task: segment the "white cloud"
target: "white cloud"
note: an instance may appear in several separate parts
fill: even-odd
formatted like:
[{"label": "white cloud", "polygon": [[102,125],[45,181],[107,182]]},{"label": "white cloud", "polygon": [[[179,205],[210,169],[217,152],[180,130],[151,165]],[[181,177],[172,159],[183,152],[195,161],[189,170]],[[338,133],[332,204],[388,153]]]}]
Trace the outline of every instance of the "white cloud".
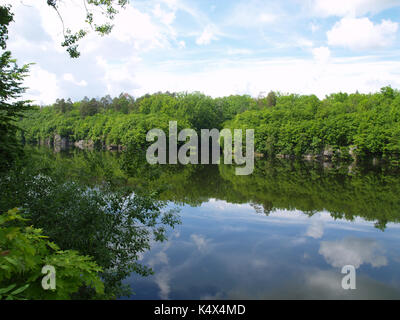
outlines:
[{"label": "white cloud", "polygon": [[332,58],[322,65],[313,59],[281,59],[277,58],[261,59],[247,59],[243,58],[239,60],[201,60],[197,62],[202,66],[201,70],[189,71],[187,66],[194,67],[193,62],[181,62],[175,61],[163,66],[156,65],[152,68],[148,67],[142,70],[137,70],[136,77],[139,87],[134,93],[138,95],[160,91],[189,91],[198,90],[214,97],[235,94],[249,94],[256,97],[260,92],[272,90],[304,94],[315,94],[321,98],[330,93],[339,92],[361,92],[365,93],[378,91],[382,87],[390,84],[394,87],[400,87],[400,81],[397,75],[400,70],[400,62],[395,60],[380,61],[373,57],[353,57],[349,58]]},{"label": "white cloud", "polygon": [[178,42],[178,46],[181,50],[182,49],[186,48],[186,42],[182,40]]},{"label": "white cloud", "polygon": [[53,103],[56,99],[62,96],[61,90],[59,86],[56,74],[50,72],[41,68],[40,66],[35,65],[30,68],[29,75],[23,84],[28,88],[25,98],[34,100],[34,104],[35,103],[42,105]]},{"label": "white cloud", "polygon": [[176,9],[178,6],[179,0],[161,0],[162,3],[166,4],[169,8],[174,9]]},{"label": "white cloud", "polygon": [[134,74],[130,72],[127,72],[127,70],[134,70],[136,65],[138,61],[136,57],[131,57],[131,60],[121,63],[117,64],[108,62],[104,57],[98,56],[96,59],[97,64],[103,71],[103,77],[101,80],[105,85],[108,91],[104,94],[117,95],[122,92],[131,92],[139,87],[136,79]]},{"label": "white cloud", "polygon": [[85,80],[77,81],[71,73],[65,73],[63,76],[63,78],[64,80],[72,83],[78,86],[83,86],[83,87],[87,86],[87,82]]},{"label": "white cloud", "polygon": [[311,287],[315,292],[316,290],[320,291],[332,293],[343,293],[343,290],[341,286],[341,281],[340,274],[327,271],[316,270],[312,273],[306,275],[305,278],[307,287]]},{"label": "white cloud", "polygon": [[219,39],[216,36],[214,28],[210,25],[209,25],[207,26],[206,26],[201,34],[196,40],[196,44],[201,45],[207,45],[211,43],[211,41]]},{"label": "white cloud", "polygon": [[343,18],[333,26],[331,30],[327,32],[328,44],[332,46],[339,46],[348,48],[354,50],[362,50],[382,48],[392,44],[395,38],[398,28],[398,23],[388,20],[384,20],[379,24],[375,24],[367,18]]},{"label": "white cloud", "polygon": [[160,21],[166,25],[171,25],[174,21],[176,17],[175,12],[176,11],[168,11],[162,10],[160,4],[156,4],[156,5],[153,10],[153,12],[154,16],[160,20]]},{"label": "white cloud", "polygon": [[[99,37],[92,32],[82,40],[80,47],[82,54],[79,59],[70,59],[60,44],[62,37],[62,26],[57,14],[42,1],[24,0],[22,4],[19,0],[14,4],[15,22],[10,27],[10,37],[8,46],[19,63],[35,62],[30,79],[26,84],[30,89],[26,98],[34,99],[39,103],[51,103],[57,98],[81,99],[85,96],[93,97],[108,94],[117,95],[121,92],[128,92],[136,96],[159,91],[201,91],[212,96],[220,96],[234,94],[248,94],[255,96],[264,91],[275,90],[305,94],[313,93],[321,97],[333,92],[370,92],[388,84],[400,88],[400,62],[394,59],[383,60],[381,56],[337,58],[331,56],[329,48],[325,46],[317,48],[307,35],[299,33],[284,42],[290,46],[278,46],[275,41],[265,42],[261,36],[254,43],[254,38],[261,33],[268,36],[277,30],[285,15],[278,5],[267,5],[261,1],[239,2],[226,11],[226,16],[221,16],[217,25],[213,23],[207,15],[201,13],[200,6],[190,7],[187,2],[176,0],[157,0],[151,3],[138,2],[122,11],[115,19],[115,28],[109,36]],[[365,21],[370,28],[361,26],[362,32],[350,33],[343,19],[330,31],[328,39],[329,45],[359,48],[389,45],[397,29],[397,23],[385,20],[375,25],[366,18],[351,20],[356,22]],[[84,19],[80,2],[61,7],[66,26],[80,27]],[[218,39],[224,49],[200,48],[187,41],[191,36],[196,40],[198,45],[207,45]],[[296,58],[299,47],[310,53],[309,57]],[[242,38],[240,32],[231,32],[235,27],[246,28],[246,37]],[[180,25],[180,16],[186,16],[185,21]],[[280,58],[281,53],[288,58]]]},{"label": "white cloud", "polygon": [[[166,47],[170,38],[174,36],[174,29],[169,26],[175,19],[175,15],[174,11],[166,11],[161,9],[160,5],[156,6],[151,13],[143,12],[129,4],[125,9],[121,9],[113,21],[113,32],[104,39],[108,38],[115,39],[121,42],[133,44],[136,49],[141,50],[147,50],[159,47]],[[42,28],[49,34],[53,41],[53,46],[57,51],[62,52],[66,50],[59,45],[63,39],[63,25],[57,13],[43,1],[39,2],[35,0],[25,0],[23,4],[17,4],[14,6],[18,12],[24,10],[23,7],[30,7],[38,11]],[[60,2],[58,8],[63,20],[65,28],[71,28],[73,32],[82,29],[90,29],[86,22],[85,9],[81,2]],[[98,35],[86,37],[82,42],[82,46],[87,46],[97,51],[101,46],[101,42]],[[99,9],[92,11],[95,16],[95,20],[98,24],[105,20]],[[163,27],[157,23],[159,22],[168,26]],[[95,35],[92,31],[89,35]]]},{"label": "white cloud", "polygon": [[170,284],[171,276],[169,272],[167,270],[163,269],[163,270],[156,272],[154,279],[155,283],[158,285],[160,290],[159,293],[160,298],[164,300],[168,300],[171,289]]},{"label": "white cloud", "polygon": [[272,6],[271,3],[248,1],[240,2],[235,5],[227,16],[226,19],[225,24],[231,26],[245,28],[258,28],[265,25],[270,25],[282,21],[282,15],[279,10],[276,6]]},{"label": "white cloud", "polygon": [[[62,24],[56,12],[43,2],[26,0],[14,4],[15,20],[10,26],[10,38],[8,47],[20,64],[34,61],[37,69],[32,69],[31,76],[24,84],[30,88],[26,97],[32,99],[41,104],[46,104],[54,102],[56,98],[69,97],[80,100],[84,96],[96,96],[107,94],[117,95],[121,92],[131,92],[138,88],[134,73],[140,60],[140,55],[154,49],[164,49],[170,47],[170,43],[175,41],[175,34],[173,28],[166,26],[152,15],[151,10],[144,12],[130,6],[120,12],[114,20],[115,26],[111,35],[100,37],[92,32],[81,41],[79,48],[82,54],[79,59],[70,59],[65,50],[60,44],[62,40]],[[74,26],[74,30],[84,26],[84,9],[75,3],[70,6],[60,5],[60,10],[66,27]],[[164,17],[164,22],[172,21]]]},{"label": "white cloud", "polygon": [[[126,9],[121,11],[116,17],[114,23],[115,25],[111,36],[122,42],[131,42],[137,50],[150,50],[158,47],[162,48],[167,46],[169,41],[169,35],[171,35],[171,30],[168,28],[162,28],[156,25],[152,20],[150,15],[142,12],[132,6],[128,6]],[[158,11],[157,13],[164,23],[173,21],[174,17],[166,15],[163,11]]]},{"label": "white cloud", "polygon": [[312,53],[315,60],[319,63],[324,63],[328,62],[331,56],[331,53],[328,47],[318,47],[320,48],[316,48],[312,49]]},{"label": "white cloud", "polygon": [[199,251],[203,253],[207,251],[209,244],[209,240],[204,237],[203,235],[192,234],[191,237],[192,241],[194,242],[197,247]]},{"label": "white cloud", "polygon": [[324,225],[322,221],[318,220],[313,220],[308,229],[307,230],[306,235],[315,239],[318,239],[322,238],[324,231]]},{"label": "white cloud", "polygon": [[358,268],[363,264],[369,264],[374,267],[381,267],[387,265],[387,259],[383,254],[382,249],[376,241],[371,239],[345,238],[345,239],[334,241],[322,241],[320,246],[319,253],[324,256],[325,260],[332,266],[341,268],[346,265],[352,265],[356,268]]},{"label": "white cloud", "polygon": [[[149,258],[148,265],[152,268],[153,268],[158,265],[163,264],[168,266],[169,264],[169,259],[167,254],[166,251],[171,247],[172,243],[171,241],[161,245],[161,249],[156,253],[154,253],[152,254],[150,260]],[[154,241],[153,245],[157,244]]]},{"label": "white cloud", "polygon": [[389,8],[394,7],[400,5],[400,0],[337,0],[333,1],[323,0],[313,0],[309,2],[309,3],[314,12],[318,15],[323,17],[332,16],[361,16],[368,13],[377,13]]}]

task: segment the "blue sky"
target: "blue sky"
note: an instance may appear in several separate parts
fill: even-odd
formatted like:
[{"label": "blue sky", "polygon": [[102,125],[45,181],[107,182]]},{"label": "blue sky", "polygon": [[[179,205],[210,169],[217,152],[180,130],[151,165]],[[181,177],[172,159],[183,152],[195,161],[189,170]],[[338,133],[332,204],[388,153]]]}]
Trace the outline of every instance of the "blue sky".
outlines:
[{"label": "blue sky", "polygon": [[[81,42],[82,56],[77,60],[69,58],[60,44],[62,40],[62,26],[56,13],[47,6],[44,0],[22,0],[13,2],[16,21],[11,28],[8,48],[20,62],[36,62],[26,84],[30,89],[26,95],[40,104],[52,103],[58,97],[70,97],[75,100],[88,96],[99,97],[106,94],[117,95],[121,92],[127,92],[135,96],[158,91],[200,91],[213,96],[221,96],[233,94],[248,94],[255,96],[271,90],[304,94],[316,94],[322,98],[327,94],[340,91],[353,92],[373,92],[386,85],[400,88],[399,32],[400,0],[289,0],[285,1],[181,0],[131,0],[129,6],[116,17],[113,33],[105,38],[91,34]],[[84,19],[82,1],[70,0],[59,6],[67,27],[79,27]]]}]

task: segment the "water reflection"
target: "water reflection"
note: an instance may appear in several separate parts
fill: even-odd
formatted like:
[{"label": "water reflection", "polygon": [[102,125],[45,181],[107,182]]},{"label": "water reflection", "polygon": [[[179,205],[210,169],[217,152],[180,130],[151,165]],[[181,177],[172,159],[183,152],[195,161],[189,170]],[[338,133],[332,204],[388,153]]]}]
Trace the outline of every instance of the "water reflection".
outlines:
[{"label": "water reflection", "polygon": [[[400,282],[398,246],[398,229],[389,227],[387,235],[376,229],[373,223],[364,221],[350,222],[343,220],[335,220],[326,212],[317,213],[311,219],[297,211],[275,211],[268,217],[259,216],[250,205],[228,205],[223,201],[212,201],[195,208],[185,206],[182,211],[183,223],[177,234],[166,245],[155,247],[142,261],[159,261],[154,265],[156,274],[155,278],[141,279],[134,277],[127,280],[137,293],[132,299],[323,299],[363,299],[400,298]],[[341,268],[347,264],[353,264],[357,269],[357,289],[348,291],[341,288],[342,279]]]},{"label": "water reflection", "polygon": [[[400,298],[400,257],[398,250],[400,236],[398,223],[400,216],[400,177],[397,170],[383,167],[353,166],[349,172],[348,165],[323,166],[317,163],[282,161],[257,161],[254,173],[249,176],[236,176],[232,167],[223,165],[217,166],[151,166],[130,154],[90,153],[76,150],[68,154],[43,152],[38,156],[55,170],[67,173],[71,179],[78,179],[88,184],[96,184],[106,179],[117,189],[128,184],[140,192],[160,191],[160,199],[180,206],[182,223],[170,236],[167,243],[152,245],[152,249],[141,257],[141,261],[155,270],[154,276],[143,278],[133,275],[125,280],[136,293],[128,299],[311,299],[329,299],[333,298],[356,299]],[[357,275],[357,290],[343,290],[341,268],[347,264],[355,265]]]},{"label": "water reflection", "polygon": [[386,266],[388,262],[381,246],[375,239],[350,237],[334,241],[322,241],[320,245],[319,253],[324,257],[327,263],[334,267],[341,267],[347,265],[352,265],[356,268],[358,268],[363,264],[369,264],[375,268]]}]

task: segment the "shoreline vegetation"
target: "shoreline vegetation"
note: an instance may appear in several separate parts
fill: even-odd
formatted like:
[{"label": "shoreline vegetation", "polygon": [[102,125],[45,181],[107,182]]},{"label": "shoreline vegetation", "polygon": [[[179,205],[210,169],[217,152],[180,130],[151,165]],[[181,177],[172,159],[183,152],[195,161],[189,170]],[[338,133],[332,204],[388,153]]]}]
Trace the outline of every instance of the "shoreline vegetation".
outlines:
[{"label": "shoreline vegetation", "polygon": [[124,150],[129,147],[137,151],[146,149],[151,143],[146,142],[146,133],[153,128],[159,128],[167,132],[169,121],[178,121],[178,131],[188,127],[195,130],[208,129],[251,129],[255,130],[255,154],[259,157],[271,157],[331,161],[354,161],[373,158],[373,161],[387,160],[396,165],[400,154],[400,92],[388,86],[373,94],[355,94],[340,93],[332,94],[321,100],[314,95],[281,94],[271,91],[267,96],[255,98],[245,95],[232,95],[227,97],[213,98],[198,92],[190,93],[162,93],[148,94],[136,99],[128,94],[122,94],[114,99],[108,96],[98,99],[85,98],[75,103],[70,100],[58,99],[52,106],[36,107],[26,112],[18,124],[22,130],[19,134],[19,139],[26,143],[53,146],[57,149],[64,149],[70,146],[86,149]]}]

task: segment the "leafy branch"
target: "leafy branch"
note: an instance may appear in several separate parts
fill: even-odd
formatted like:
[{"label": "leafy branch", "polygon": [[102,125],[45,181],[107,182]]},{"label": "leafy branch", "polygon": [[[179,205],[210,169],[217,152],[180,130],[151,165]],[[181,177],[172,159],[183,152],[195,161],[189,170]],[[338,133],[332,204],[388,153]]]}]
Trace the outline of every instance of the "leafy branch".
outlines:
[{"label": "leafy branch", "polygon": [[[86,14],[85,23],[87,23],[93,31],[102,36],[110,34],[113,28],[113,24],[111,22],[119,12],[119,9],[124,9],[128,3],[129,0],[82,0],[85,8]],[[47,4],[56,11],[62,23],[64,40],[61,44],[62,47],[65,47],[71,58],[77,58],[81,55],[78,49],[78,42],[90,32],[84,29],[81,29],[73,33],[70,28],[65,28],[65,24],[59,9],[60,0],[47,0]],[[108,20],[104,23],[100,24],[95,23],[94,12],[95,7],[101,9],[101,13]]]}]

